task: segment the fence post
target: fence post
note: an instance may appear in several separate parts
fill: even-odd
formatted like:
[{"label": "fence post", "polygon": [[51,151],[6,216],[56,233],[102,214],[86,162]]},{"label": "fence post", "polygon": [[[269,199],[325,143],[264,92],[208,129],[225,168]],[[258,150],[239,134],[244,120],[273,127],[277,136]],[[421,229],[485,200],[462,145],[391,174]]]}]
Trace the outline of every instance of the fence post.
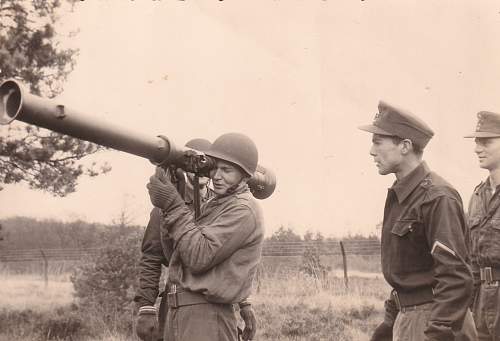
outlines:
[{"label": "fence post", "polygon": [[43,271],[44,283],[46,289],[48,285],[48,261],[46,256],[43,250],[41,249],[40,248],[40,252],[43,258]]},{"label": "fence post", "polygon": [[342,255],[343,263],[344,277],[344,281],[346,289],[348,289],[348,278],[347,263],[347,259],[343,243],[342,241],[339,241],[341,251]]},{"label": "fence post", "polygon": [[257,267],[256,276],[256,292],[259,293],[260,293],[261,288],[262,272],[262,260],[261,260]]}]

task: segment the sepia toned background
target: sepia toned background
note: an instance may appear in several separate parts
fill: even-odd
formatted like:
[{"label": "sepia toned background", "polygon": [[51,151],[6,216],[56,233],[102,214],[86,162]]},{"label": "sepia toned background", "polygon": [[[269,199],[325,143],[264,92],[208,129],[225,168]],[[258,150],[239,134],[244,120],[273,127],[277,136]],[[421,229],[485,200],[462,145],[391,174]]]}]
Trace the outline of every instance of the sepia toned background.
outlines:
[{"label": "sepia toned background", "polygon": [[[61,37],[61,45],[80,49],[76,65],[58,99],[67,106],[104,120],[154,136],[164,134],[180,145],[195,137],[213,139],[226,132],[242,132],[254,139],[260,151],[260,163],[276,171],[278,186],[273,196],[261,202],[269,235],[283,224],[301,234],[308,230],[318,231],[327,236],[378,233],[375,225],[381,221],[386,190],[395,179],[391,176],[379,176],[369,154],[371,136],[355,127],[372,122],[380,99],[414,112],[426,121],[436,132],[424,155],[431,168],[446,178],[458,189],[466,203],[475,185],[487,175],[479,167],[473,153],[474,143],[462,137],[475,128],[475,114],[482,109],[500,112],[500,4],[495,1],[356,1],[318,0],[298,1],[186,0],[96,1],[85,0],[67,9],[62,21],[61,32],[79,31],[69,37]],[[0,218],[18,215],[69,220],[78,219],[107,223],[118,216],[124,208],[133,213],[134,223],[146,224],[151,206],[145,186],[154,169],[147,160],[115,151],[98,153],[95,158],[108,161],[114,169],[109,174],[81,180],[76,192],[65,198],[59,198],[18,185],[7,185],[0,193]]]}]

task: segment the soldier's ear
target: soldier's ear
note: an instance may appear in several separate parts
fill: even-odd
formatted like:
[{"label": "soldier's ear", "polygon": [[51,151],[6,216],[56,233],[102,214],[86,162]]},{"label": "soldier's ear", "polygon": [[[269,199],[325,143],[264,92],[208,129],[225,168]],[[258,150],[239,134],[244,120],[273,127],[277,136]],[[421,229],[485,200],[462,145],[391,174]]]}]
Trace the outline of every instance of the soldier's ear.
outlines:
[{"label": "soldier's ear", "polygon": [[245,175],[242,177],[241,182],[248,183],[248,182],[250,179],[250,177],[249,176],[245,174]]},{"label": "soldier's ear", "polygon": [[407,155],[412,149],[413,151],[413,142],[409,139],[405,139],[401,141],[402,147],[401,152],[402,150],[403,155]]}]

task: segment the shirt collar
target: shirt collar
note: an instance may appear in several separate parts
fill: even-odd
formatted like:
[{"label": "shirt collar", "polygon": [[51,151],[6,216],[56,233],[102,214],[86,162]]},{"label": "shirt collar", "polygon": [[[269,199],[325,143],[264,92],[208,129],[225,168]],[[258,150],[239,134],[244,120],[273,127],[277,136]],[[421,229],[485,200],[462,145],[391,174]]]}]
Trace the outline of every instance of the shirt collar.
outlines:
[{"label": "shirt collar", "polygon": [[423,161],[416,168],[403,178],[396,181],[390,189],[394,191],[398,199],[398,203],[402,203],[413,191],[425,178],[429,174],[430,170],[425,161]]},{"label": "shirt collar", "polygon": [[[474,192],[477,196],[478,195],[483,192],[488,191],[492,192],[493,195],[493,189],[491,186],[491,181],[489,175],[484,182],[483,180],[475,189]],[[495,190],[495,193],[499,191],[500,185],[498,185]]]}]

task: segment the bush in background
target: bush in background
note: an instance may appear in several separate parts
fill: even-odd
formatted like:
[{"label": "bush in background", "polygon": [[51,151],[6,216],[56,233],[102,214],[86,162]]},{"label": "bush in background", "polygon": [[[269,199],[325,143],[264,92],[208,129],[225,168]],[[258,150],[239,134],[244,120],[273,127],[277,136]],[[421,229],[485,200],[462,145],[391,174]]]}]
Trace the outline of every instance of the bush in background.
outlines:
[{"label": "bush in background", "polygon": [[100,324],[105,329],[114,331],[131,332],[133,313],[133,298],[137,284],[138,274],[138,265],[140,257],[140,243],[142,235],[142,230],[137,228],[124,225],[120,225],[108,228],[103,236],[104,247],[88,261],[77,266],[71,277],[74,287],[77,306],[92,320],[91,324],[98,328]]}]

